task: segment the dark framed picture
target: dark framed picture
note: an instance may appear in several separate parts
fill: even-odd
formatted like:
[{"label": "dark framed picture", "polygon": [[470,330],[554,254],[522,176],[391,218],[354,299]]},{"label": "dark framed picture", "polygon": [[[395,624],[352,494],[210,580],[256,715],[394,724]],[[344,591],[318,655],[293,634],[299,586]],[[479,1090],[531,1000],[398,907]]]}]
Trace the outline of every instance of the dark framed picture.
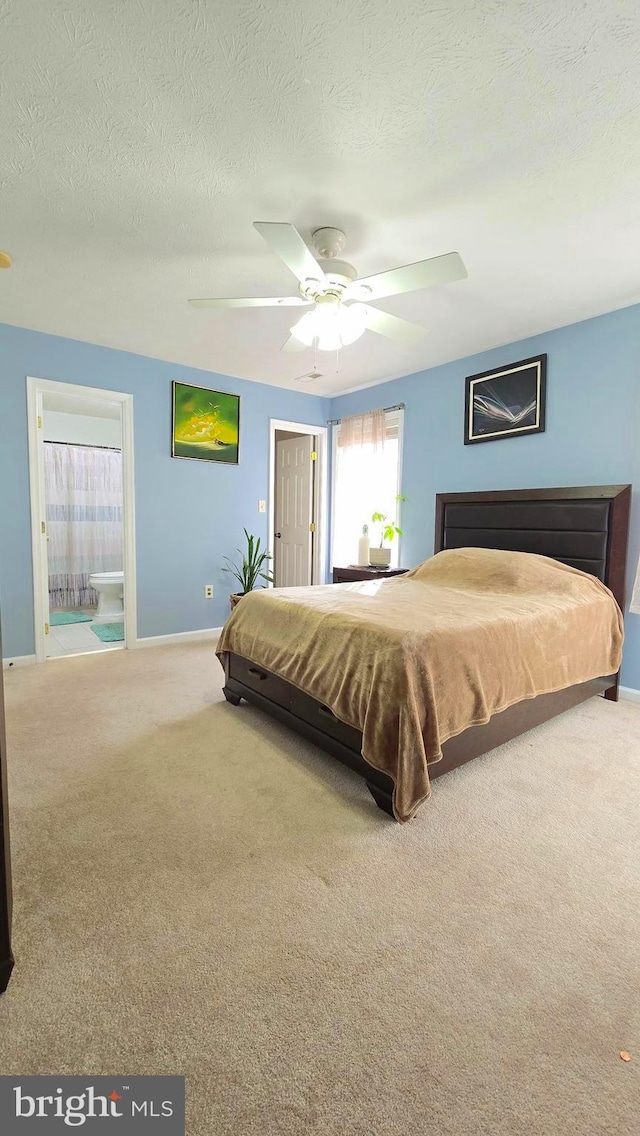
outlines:
[{"label": "dark framed picture", "polygon": [[239,426],[240,396],[173,381],[172,394],[172,457],[236,464],[239,462]]},{"label": "dark framed picture", "polygon": [[547,355],[544,354],[466,378],[464,444],[470,444],[529,434],[543,432],[545,428],[546,373]]}]

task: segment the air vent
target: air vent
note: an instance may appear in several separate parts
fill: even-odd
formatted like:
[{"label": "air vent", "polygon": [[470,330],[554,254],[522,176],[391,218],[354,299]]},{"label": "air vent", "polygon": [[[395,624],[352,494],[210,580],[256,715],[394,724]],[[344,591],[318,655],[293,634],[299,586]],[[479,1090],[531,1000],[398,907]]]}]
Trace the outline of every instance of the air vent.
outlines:
[{"label": "air vent", "polygon": [[310,372],[300,376],[296,377],[295,381],[304,383],[311,382],[323,377],[322,373],[314,370]]}]

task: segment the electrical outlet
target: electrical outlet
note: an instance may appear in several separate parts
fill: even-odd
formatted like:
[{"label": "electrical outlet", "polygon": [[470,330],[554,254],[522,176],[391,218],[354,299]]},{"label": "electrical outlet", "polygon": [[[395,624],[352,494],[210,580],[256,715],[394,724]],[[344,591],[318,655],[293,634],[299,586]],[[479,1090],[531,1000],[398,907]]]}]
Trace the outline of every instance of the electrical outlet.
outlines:
[{"label": "electrical outlet", "polygon": [[258,507],[259,514],[260,513],[265,513],[266,511],[266,501],[264,500],[259,500]]},{"label": "electrical outlet", "polygon": [[206,584],[204,590],[205,598],[213,598],[213,584]]}]

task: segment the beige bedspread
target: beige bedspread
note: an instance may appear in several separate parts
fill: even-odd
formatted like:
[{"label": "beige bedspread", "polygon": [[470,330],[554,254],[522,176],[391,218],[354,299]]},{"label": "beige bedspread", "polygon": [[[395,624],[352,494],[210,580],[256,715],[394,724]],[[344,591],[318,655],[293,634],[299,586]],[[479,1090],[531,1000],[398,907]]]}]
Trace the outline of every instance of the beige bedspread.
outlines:
[{"label": "beige bedspread", "polygon": [[619,670],[623,633],[622,615],[610,591],[594,578],[546,557],[524,553],[468,548],[441,552],[406,575],[374,582],[257,591],[244,596],[225,625],[216,651],[219,657],[230,650],[264,666],[326,705],[341,720],[363,731],[363,758],[394,779],[394,810],[398,820],[408,820],[430,794],[428,764],[439,759],[443,742],[474,724],[486,723],[493,714],[523,700]]}]

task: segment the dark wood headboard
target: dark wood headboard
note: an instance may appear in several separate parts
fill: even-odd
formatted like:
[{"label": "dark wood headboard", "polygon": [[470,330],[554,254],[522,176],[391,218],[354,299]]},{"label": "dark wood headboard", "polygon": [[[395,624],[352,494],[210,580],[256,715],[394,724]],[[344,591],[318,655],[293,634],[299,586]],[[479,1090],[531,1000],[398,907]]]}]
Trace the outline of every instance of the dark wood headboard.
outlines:
[{"label": "dark wood headboard", "polygon": [[563,488],[437,494],[436,499],[435,552],[462,547],[484,547],[543,554],[594,575],[608,586],[623,610],[625,602],[625,574],[631,490],[630,484]]}]

